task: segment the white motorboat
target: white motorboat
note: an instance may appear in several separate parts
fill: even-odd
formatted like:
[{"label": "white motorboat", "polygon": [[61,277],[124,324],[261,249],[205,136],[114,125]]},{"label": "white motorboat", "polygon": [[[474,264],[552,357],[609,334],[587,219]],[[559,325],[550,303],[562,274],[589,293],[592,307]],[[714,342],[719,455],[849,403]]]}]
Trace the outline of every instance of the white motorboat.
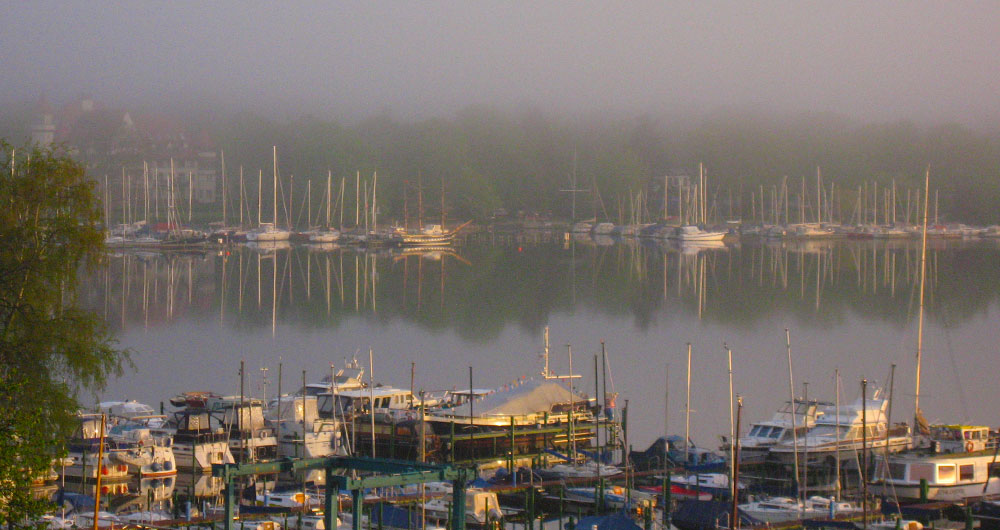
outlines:
[{"label": "white motorboat", "polygon": [[744,464],[761,463],[765,461],[770,448],[778,444],[792,442],[792,427],[793,415],[798,436],[803,436],[810,429],[815,426],[816,418],[822,416],[831,404],[812,400],[808,401],[797,398],[794,402],[794,411],[792,401],[786,401],[783,407],[774,413],[771,419],[762,422],[752,423],[751,428],[747,435],[740,437],[740,462]]},{"label": "white motorboat", "polygon": [[[491,521],[497,522],[502,521],[503,516],[496,493],[475,488],[469,488],[466,492],[466,520],[467,524],[481,525]],[[428,518],[441,521],[448,520],[451,515],[451,497],[442,497],[428,500],[418,505],[425,511]]]},{"label": "white motorboat", "polygon": [[213,464],[235,463],[229,444],[229,436],[224,429],[212,425],[210,412],[205,408],[205,396],[201,394],[187,394],[170,401],[175,404],[184,403],[185,407],[175,413],[163,429],[173,434],[173,446],[176,463],[179,468],[200,470],[204,472],[210,471]]},{"label": "white motorboat", "polygon": [[678,228],[671,234],[668,237],[682,241],[721,241],[727,235],[727,231],[704,230],[696,225],[685,225]]},{"label": "white motorboat", "polygon": [[320,418],[318,413],[316,396],[285,396],[273,402],[267,413],[266,421],[273,429],[278,436],[278,455],[283,457],[302,458],[317,458],[333,455],[341,448],[340,439],[340,425],[339,420]]},{"label": "white motorboat", "polygon": [[862,403],[860,397],[854,404],[842,407],[838,416],[835,411],[828,411],[816,419],[815,426],[799,439],[797,446],[790,441],[772,446],[769,452],[769,458],[785,464],[792,464],[794,453],[799,452],[799,463],[805,463],[804,458],[808,455],[808,464],[834,465],[838,457],[842,462],[853,461],[855,455],[863,450],[897,452],[910,447],[911,439],[908,426],[904,424],[888,425],[886,413],[888,399],[881,397],[882,391],[878,390],[873,397]]}]

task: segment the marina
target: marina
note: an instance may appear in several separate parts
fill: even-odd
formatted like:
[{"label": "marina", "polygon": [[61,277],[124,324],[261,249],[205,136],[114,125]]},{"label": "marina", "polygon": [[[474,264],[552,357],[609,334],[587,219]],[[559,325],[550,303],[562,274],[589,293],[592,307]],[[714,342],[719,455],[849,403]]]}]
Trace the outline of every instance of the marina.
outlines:
[{"label": "marina", "polygon": [[[552,347],[548,330],[527,337],[521,351],[497,357],[463,357],[467,367],[442,380],[426,357],[385,352],[378,343],[334,348],[338,353],[317,353],[315,375],[280,376],[281,369],[306,360],[283,352],[276,366],[263,355],[269,345],[295,340],[306,315],[324,314],[339,327],[383,327],[381,320],[455,319],[467,277],[493,249],[509,249],[502,259],[514,271],[523,252],[570,256],[550,325],[568,326],[579,300],[599,301],[591,287],[598,275],[659,290],[649,298],[667,306],[677,303],[689,331],[721,321],[733,289],[759,290],[787,305],[761,309],[772,313],[807,307],[819,319],[827,303],[856,305],[852,312],[867,312],[879,297],[911,299],[907,306],[876,318],[914,318],[913,294],[918,285],[918,242],[844,239],[801,244],[792,238],[778,245],[746,239],[694,250],[670,243],[616,237],[610,247],[550,233],[503,234],[479,231],[457,240],[447,253],[352,249],[349,245],[320,250],[304,243],[263,251],[248,244],[184,252],[115,251],[89,300],[103,308],[121,336],[141,343],[176,325],[216,328],[241,347],[236,362],[221,372],[192,375],[186,389],[170,382],[164,395],[109,389],[108,399],[137,396],[153,406],[130,405],[135,420],[181,426],[172,434],[177,473],[158,478],[157,487],[175,492],[161,496],[160,512],[176,511],[177,498],[190,499],[208,517],[222,506],[224,486],[210,476],[214,464],[310,459],[356,454],[406,461],[475,464],[487,488],[499,488],[496,514],[513,509],[513,522],[535,494],[538,513],[572,513],[577,517],[632,505],[632,498],[660,504],[652,519],[663,520],[663,480],[671,485],[670,505],[729,498],[729,445],[714,435],[724,433],[725,401],[704,392],[705,386],[723,383],[708,363],[696,363],[687,426],[693,441],[686,447],[677,396],[684,394],[683,343],[644,362],[633,353],[644,348],[641,331],[627,353],[601,333],[606,345]],[[830,493],[835,474],[823,426],[848,425],[862,415],[847,390],[838,402],[831,383],[819,400],[796,392],[794,415],[788,402],[762,392],[741,438],[741,514],[773,524],[820,516],[857,517],[861,509],[845,500],[831,509]],[[994,255],[1000,252],[990,239],[949,241],[932,245],[931,292],[944,298],[948,261],[959,255]],[[886,434],[887,394],[871,393],[865,427],[841,427],[867,435],[871,477],[883,466]],[[322,473],[278,474],[257,479],[256,503],[273,503],[270,491],[308,491],[319,500],[325,486]],[[844,496],[860,494],[859,449],[838,441]],[[670,462],[664,467],[662,443],[644,452],[655,459],[622,461],[624,445],[643,447],[662,432],[667,418]],[[104,481],[108,499],[142,494],[142,472]],[[796,502],[788,426],[794,424],[805,495]],[[668,380],[644,391],[628,366],[638,362],[658,371]],[[698,468],[683,454],[718,452],[721,468]],[[426,503],[427,520],[447,525],[447,504],[443,500]],[[912,348],[900,344],[887,360],[903,373]],[[921,502],[911,483],[892,493],[893,499]],[[947,404],[932,402],[927,407],[968,410],[960,394]],[[899,458],[909,458],[910,427],[903,425]],[[857,359],[867,370],[889,372],[881,359]],[[741,365],[739,349],[734,377],[738,385],[744,370],[766,377],[752,366]],[[873,478],[870,489],[885,497],[889,481]],[[777,361],[784,358],[780,329],[771,347]],[[237,328],[251,332],[252,343],[231,335]],[[517,358],[514,373],[493,363]],[[807,321],[792,336],[817,332]],[[823,370],[803,351],[799,361]],[[781,386],[780,369],[765,376]],[[86,492],[94,487],[77,479],[71,482]],[[122,413],[124,401],[102,407]],[[840,301],[834,290],[853,291]],[[483,525],[487,519],[469,518],[468,524]],[[207,387],[225,394],[189,391]],[[755,395],[751,389],[740,393],[745,401]],[[604,455],[608,463],[596,465],[595,456]],[[704,340],[704,330],[686,336]],[[306,502],[281,509],[306,509]],[[452,324],[452,334],[468,335]],[[617,355],[631,355],[623,366]],[[991,458],[984,446],[980,460]],[[462,340],[485,340],[480,334]]]}]

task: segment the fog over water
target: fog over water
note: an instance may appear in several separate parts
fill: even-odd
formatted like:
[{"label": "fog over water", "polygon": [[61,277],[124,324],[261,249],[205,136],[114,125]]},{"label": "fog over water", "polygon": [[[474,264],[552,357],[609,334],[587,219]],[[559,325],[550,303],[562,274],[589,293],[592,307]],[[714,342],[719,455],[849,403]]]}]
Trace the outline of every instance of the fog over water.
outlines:
[{"label": "fog over water", "polygon": [[339,118],[356,118],[386,111],[405,118],[440,115],[468,105],[531,106],[550,112],[582,113],[600,111],[687,114],[734,106],[788,111],[827,111],[868,119],[951,120],[987,126],[1000,114],[996,94],[1000,93],[1000,4],[963,2],[851,3],[807,2],[588,3],[400,2],[376,4],[201,2],[58,2],[8,2],[4,9],[4,29],[0,34],[4,75],[3,102],[36,99],[40,93],[60,102],[84,93],[113,105],[192,105],[244,110],[279,116],[308,113]]}]

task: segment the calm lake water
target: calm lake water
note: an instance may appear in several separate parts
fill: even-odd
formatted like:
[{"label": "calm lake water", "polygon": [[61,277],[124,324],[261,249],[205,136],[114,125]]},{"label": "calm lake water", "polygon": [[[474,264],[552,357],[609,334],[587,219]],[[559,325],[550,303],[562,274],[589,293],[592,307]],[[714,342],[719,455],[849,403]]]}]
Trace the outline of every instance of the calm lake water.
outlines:
[{"label": "calm lake water", "polygon": [[[687,342],[692,344],[691,433],[696,443],[715,447],[729,428],[727,346],[732,349],[734,389],[744,397],[744,423],[767,418],[790,396],[784,330],[790,331],[796,395],[835,399],[834,370],[840,370],[845,403],[859,397],[862,377],[888,390],[891,365],[895,364],[893,419],[912,418],[919,297],[920,246],[918,241],[747,242],[710,248],[590,240],[564,241],[562,234],[474,235],[449,252],[404,253],[300,246],[267,250],[242,246],[196,253],[124,253],[109,255],[106,269],[85,283],[85,304],[106,317],[122,346],[132,349],[135,370],[110,383],[100,399],[135,399],[155,405],[184,390],[239,394],[239,361],[247,361],[247,394],[276,394],[281,364],[283,392],[299,387],[303,376],[313,382],[354,356],[367,366],[369,349],[373,352],[375,381],[407,389],[415,362],[415,389],[436,390],[467,387],[470,365],[476,387],[495,387],[540,372],[544,327],[549,326],[553,371],[567,373],[570,348],[579,388],[594,395],[595,357],[604,341],[609,366],[607,387],[620,393],[619,406],[629,403],[630,442],[642,449],[664,430],[684,434]],[[1000,245],[997,241],[930,241],[923,350],[921,405],[930,421],[996,424],[1000,393],[993,390],[999,368]]]}]

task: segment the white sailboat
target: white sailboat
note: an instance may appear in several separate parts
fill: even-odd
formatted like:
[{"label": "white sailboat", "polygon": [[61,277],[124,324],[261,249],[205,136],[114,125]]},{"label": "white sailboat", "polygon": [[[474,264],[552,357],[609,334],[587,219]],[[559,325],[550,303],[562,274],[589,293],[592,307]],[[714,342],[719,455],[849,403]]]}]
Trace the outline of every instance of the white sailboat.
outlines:
[{"label": "white sailboat", "polygon": [[[277,174],[276,145],[273,149],[273,222],[269,223],[260,222],[257,229],[247,232],[246,236],[248,241],[257,242],[264,242],[287,241],[291,233],[287,230],[281,229],[276,226],[278,217],[277,212],[278,199],[277,194]],[[260,212],[258,209],[258,217],[260,220]]]}]

